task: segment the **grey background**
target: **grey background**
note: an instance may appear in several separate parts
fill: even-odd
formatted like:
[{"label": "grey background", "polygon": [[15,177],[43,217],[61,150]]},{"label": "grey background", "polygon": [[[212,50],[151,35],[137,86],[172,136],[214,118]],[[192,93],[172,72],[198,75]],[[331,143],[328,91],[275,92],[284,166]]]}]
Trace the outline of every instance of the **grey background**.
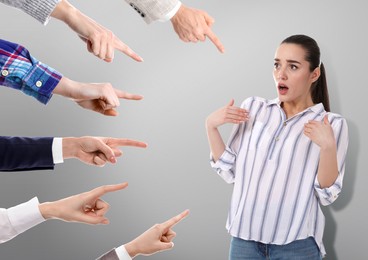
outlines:
[{"label": "grey background", "polygon": [[[350,145],[343,191],[339,198],[332,206],[325,208],[326,224],[324,240],[328,255],[326,259],[360,259],[364,256],[368,217],[366,199],[367,167],[367,126],[364,105],[367,83],[366,77],[368,54],[367,1],[312,0],[308,1],[239,1],[185,1],[187,5],[205,10],[217,20],[213,29],[226,47],[226,53],[221,55],[209,41],[198,44],[186,44],[180,41],[172,29],[171,23],[157,23],[147,26],[125,1],[73,0],[72,4],[111,30],[145,59],[145,63],[138,63],[117,52],[113,64],[106,64],[86,52],[84,44],[61,22],[53,20],[45,27],[20,11],[0,5],[2,19],[1,38],[20,43],[27,47],[35,57],[60,71],[69,78],[84,82],[111,82],[115,87],[146,96],[142,102],[122,101],[119,118],[106,117],[81,109],[71,101],[55,96],[46,107],[29,97],[8,88],[1,88],[1,134],[19,136],[75,136],[92,135],[135,138],[150,143],[146,150],[124,148],[124,155],[117,164],[98,168],[87,166],[75,160],[69,160],[52,171],[1,173],[0,189],[1,207],[11,207],[37,195],[41,202],[54,200],[94,188],[100,185],[129,181],[128,189],[103,197],[112,205],[108,215],[112,223],[107,226],[92,226],[54,221],[44,223],[0,246],[0,259],[93,259],[113,247],[129,241],[154,224],[163,221],[187,208],[191,210],[190,216],[174,228],[178,232],[174,250],[157,254],[149,259],[227,259],[230,238],[224,227],[232,188],[214,173],[209,165],[209,154],[204,125],[205,117],[234,97],[238,106],[247,96],[257,95],[273,99],[276,95],[272,74],[274,52],[280,42],[289,35],[300,33],[312,36],[320,45],[328,79],[333,111],[344,115],[349,125]],[[226,125],[222,129],[225,139],[229,136],[231,127]]]}]

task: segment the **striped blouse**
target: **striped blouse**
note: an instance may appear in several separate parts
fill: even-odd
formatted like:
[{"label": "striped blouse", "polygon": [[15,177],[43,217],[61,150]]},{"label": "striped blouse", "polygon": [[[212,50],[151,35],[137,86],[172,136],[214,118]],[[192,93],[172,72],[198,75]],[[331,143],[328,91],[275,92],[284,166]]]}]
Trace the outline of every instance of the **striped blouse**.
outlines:
[{"label": "striped blouse", "polygon": [[[346,120],[339,115],[326,112],[322,104],[317,104],[287,119],[278,99],[268,100],[257,97],[253,97],[245,100],[240,106],[250,112],[250,120],[235,126],[229,140],[225,150],[217,162],[211,161],[211,165],[227,183],[234,183],[234,187],[226,227],[232,236],[264,243],[283,245],[299,239],[304,239],[310,236],[314,237],[322,256],[326,255],[322,240],[324,228],[324,217],[319,204],[328,205],[336,199],[341,190],[345,167],[345,161],[348,143],[348,132]],[[311,120],[322,121],[326,113],[332,126],[337,144],[338,177],[332,186],[324,189],[320,188],[317,178],[320,148],[303,134],[304,124]]]}]

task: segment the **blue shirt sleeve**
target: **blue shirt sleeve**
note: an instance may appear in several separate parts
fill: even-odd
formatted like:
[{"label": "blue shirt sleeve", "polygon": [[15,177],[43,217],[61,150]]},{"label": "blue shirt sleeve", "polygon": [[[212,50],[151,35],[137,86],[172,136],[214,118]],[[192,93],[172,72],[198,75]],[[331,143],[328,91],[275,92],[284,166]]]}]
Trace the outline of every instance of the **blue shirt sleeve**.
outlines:
[{"label": "blue shirt sleeve", "polygon": [[62,78],[62,74],[45,64],[39,61],[31,55],[27,49],[20,45],[0,39],[0,67],[1,71],[0,76],[0,85],[8,87],[22,91],[22,92],[35,98],[40,102],[44,104],[48,103],[52,96],[52,92]]}]

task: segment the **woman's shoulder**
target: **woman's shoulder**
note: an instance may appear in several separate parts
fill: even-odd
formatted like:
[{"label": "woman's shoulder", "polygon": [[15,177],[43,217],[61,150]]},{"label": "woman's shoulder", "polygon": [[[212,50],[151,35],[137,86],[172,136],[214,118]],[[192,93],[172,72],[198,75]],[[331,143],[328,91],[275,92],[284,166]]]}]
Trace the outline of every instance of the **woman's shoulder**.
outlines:
[{"label": "woman's shoulder", "polygon": [[331,125],[336,124],[342,124],[346,125],[347,123],[345,118],[341,115],[337,113],[331,112],[325,112],[325,116],[326,114]]}]

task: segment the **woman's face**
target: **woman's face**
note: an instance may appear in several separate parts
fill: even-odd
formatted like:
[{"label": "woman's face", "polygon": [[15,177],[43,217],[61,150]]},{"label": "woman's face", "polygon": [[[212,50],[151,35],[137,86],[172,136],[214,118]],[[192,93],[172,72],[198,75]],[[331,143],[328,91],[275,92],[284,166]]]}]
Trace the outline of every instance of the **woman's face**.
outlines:
[{"label": "woman's face", "polygon": [[301,102],[309,105],[313,104],[310,91],[312,83],[316,81],[321,73],[319,67],[310,73],[310,66],[309,62],[305,60],[306,52],[300,45],[287,43],[283,43],[278,48],[275,54],[273,75],[277,90],[279,99],[281,102],[292,103],[296,104]]}]

